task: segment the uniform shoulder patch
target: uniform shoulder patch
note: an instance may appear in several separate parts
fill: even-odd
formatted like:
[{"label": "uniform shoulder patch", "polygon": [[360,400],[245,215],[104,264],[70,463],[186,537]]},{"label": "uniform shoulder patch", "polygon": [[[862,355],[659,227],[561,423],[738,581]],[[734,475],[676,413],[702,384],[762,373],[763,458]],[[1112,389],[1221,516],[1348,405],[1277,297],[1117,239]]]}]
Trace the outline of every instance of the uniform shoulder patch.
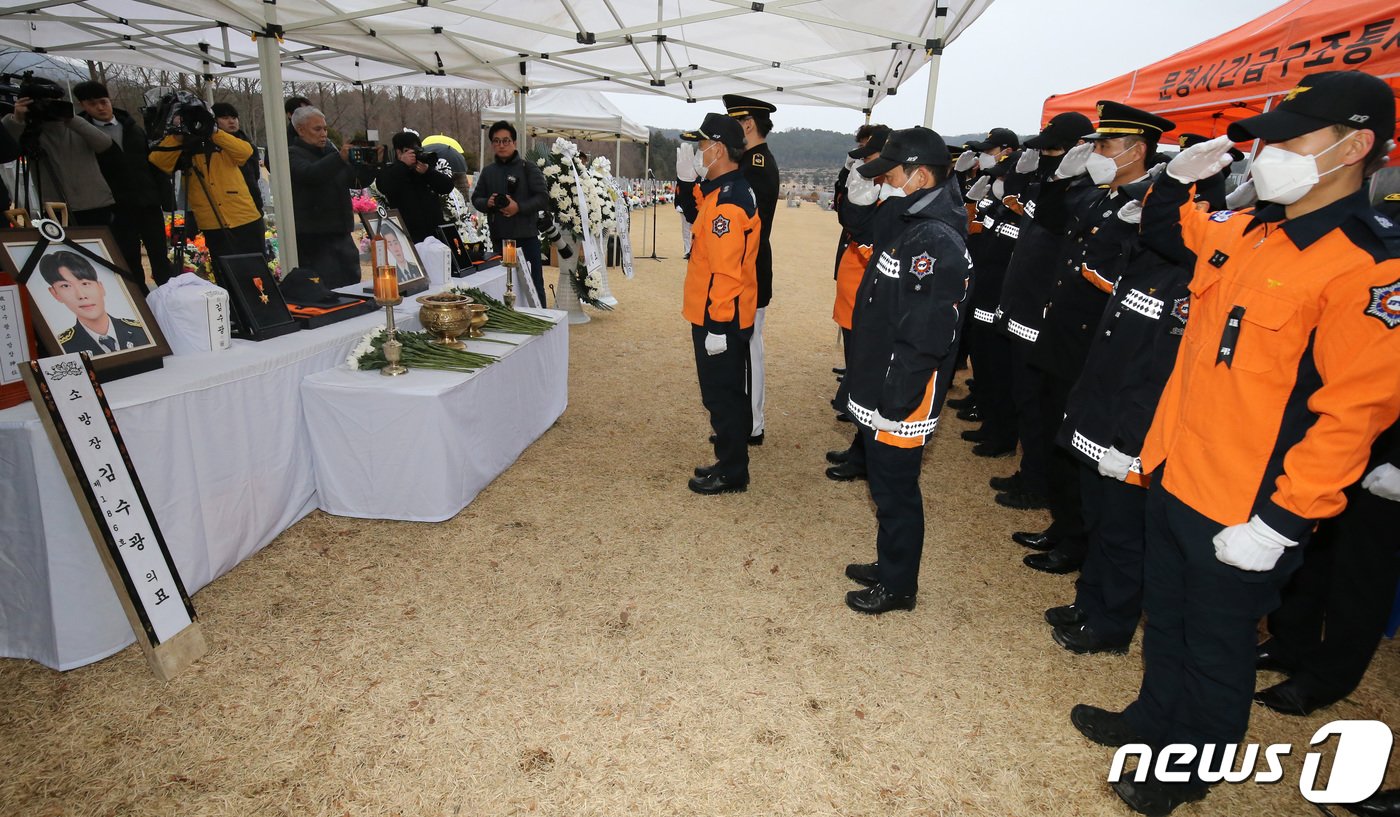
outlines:
[{"label": "uniform shoulder patch", "polygon": [[136,328],[144,328],[140,320],[122,317],[118,317],[117,320],[126,325]]},{"label": "uniform shoulder patch", "polygon": [[57,338],[58,343],[62,344],[71,341],[75,334],[75,327],[69,327],[59,334]]},{"label": "uniform shoulder patch", "polygon": [[717,237],[722,237],[730,231],[731,223],[728,219],[721,215],[716,215],[712,223],[712,232]]},{"label": "uniform shoulder patch", "polygon": [[1210,215],[1210,220],[1219,223],[1223,223],[1229,220],[1238,211],[1228,210],[1220,210]]},{"label": "uniform shoulder patch", "polygon": [[753,166],[761,167],[765,166],[765,156],[761,153],[754,153],[752,156],[752,162]]},{"label": "uniform shoulder patch", "polygon": [[1393,329],[1400,325],[1400,280],[1390,284],[1371,288],[1371,297],[1370,302],[1364,313],[1376,318],[1386,324],[1387,328]]},{"label": "uniform shoulder patch", "polygon": [[922,253],[911,260],[911,271],[917,279],[921,279],[933,272],[934,266],[934,259],[927,253]]},{"label": "uniform shoulder patch", "polygon": [[1189,296],[1180,298],[1174,300],[1171,312],[1172,316],[1183,325],[1187,324],[1189,313]]}]

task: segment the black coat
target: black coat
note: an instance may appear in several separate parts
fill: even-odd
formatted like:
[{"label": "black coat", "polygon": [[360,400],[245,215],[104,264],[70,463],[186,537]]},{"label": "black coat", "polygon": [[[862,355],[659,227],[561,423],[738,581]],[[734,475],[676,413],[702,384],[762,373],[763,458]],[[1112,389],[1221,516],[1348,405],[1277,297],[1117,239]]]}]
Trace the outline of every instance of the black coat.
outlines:
[{"label": "black coat", "polygon": [[[533,163],[525,161],[517,150],[508,161],[497,158],[483,169],[472,195],[472,204],[479,211],[487,214],[492,238],[529,239],[538,237],[538,212],[549,206],[546,181],[540,168]],[[503,216],[498,210],[507,194],[516,201],[519,211],[512,217]],[[492,194],[498,195],[496,208],[489,206],[487,202]]]},{"label": "black coat", "polygon": [[[124,110],[113,109],[114,117],[121,127],[121,142],[97,156],[99,168],[113,195],[117,207],[161,207],[168,210],[173,209],[173,193],[170,177],[149,162],[149,143],[144,129]],[[80,116],[97,127],[103,127],[84,112]]]},{"label": "black coat", "polygon": [[250,195],[254,203],[260,212],[265,212],[259,181],[261,176],[258,155],[258,150],[256,145],[241,129],[234,132],[233,135],[253,146],[253,155],[240,167]]},{"label": "black coat", "polygon": [[350,190],[366,186],[373,181],[374,168],[352,166],[341,157],[339,151],[328,142],[324,147],[317,148],[298,138],[289,145],[289,164],[297,233],[343,233],[348,235],[355,227]]},{"label": "black coat", "polygon": [[395,159],[380,171],[375,185],[385,196],[390,206],[398,211],[412,240],[417,243],[434,234],[439,225],[445,223],[441,198],[453,189],[453,180],[450,176],[431,168],[423,173],[419,173],[413,168]]},{"label": "black coat", "polygon": [[747,149],[740,162],[740,167],[753,193],[761,223],[761,232],[756,265],[758,285],[757,308],[766,307],[771,300],[773,268],[770,238],[777,205],[780,185],[777,163],[765,142]]}]

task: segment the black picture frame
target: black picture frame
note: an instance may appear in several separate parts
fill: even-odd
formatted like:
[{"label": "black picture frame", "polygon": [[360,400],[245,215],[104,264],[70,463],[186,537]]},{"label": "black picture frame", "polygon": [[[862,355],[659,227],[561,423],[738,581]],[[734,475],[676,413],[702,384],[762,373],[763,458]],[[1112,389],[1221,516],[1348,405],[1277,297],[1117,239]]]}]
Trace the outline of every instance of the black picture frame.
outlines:
[{"label": "black picture frame", "polygon": [[[430,284],[425,267],[408,232],[404,227],[398,210],[390,210],[383,216],[360,213],[362,225],[371,239],[384,238],[390,242],[389,251],[397,272],[399,292],[405,297],[426,291]],[[372,286],[364,289],[366,293],[373,293]],[[371,269],[371,281],[377,271]]]},{"label": "black picture frame", "polygon": [[244,340],[261,341],[281,336],[301,329],[300,325],[291,314],[264,255],[259,252],[218,256],[214,264],[216,283],[229,293],[232,308],[233,336]]},{"label": "black picture frame", "polygon": [[[163,367],[163,360],[173,352],[140,291],[126,276],[114,238],[107,227],[63,227],[54,221],[39,221],[34,228],[0,230],[0,267],[18,283],[22,299],[29,312],[40,355],[51,356],[87,350],[100,381],[107,382]],[[102,296],[100,316],[108,319],[109,333],[119,347],[110,352],[95,340],[95,330],[86,329],[78,309],[90,309],[85,306],[71,307],[38,270],[41,258],[63,252],[73,253],[72,262],[92,271]]]}]

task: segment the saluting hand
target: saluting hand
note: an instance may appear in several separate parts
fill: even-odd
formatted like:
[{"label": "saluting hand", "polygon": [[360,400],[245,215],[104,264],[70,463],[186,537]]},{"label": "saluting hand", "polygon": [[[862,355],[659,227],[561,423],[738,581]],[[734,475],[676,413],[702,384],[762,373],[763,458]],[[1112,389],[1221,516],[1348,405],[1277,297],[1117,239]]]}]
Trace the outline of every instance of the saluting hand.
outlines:
[{"label": "saluting hand", "polygon": [[1074,178],[1084,173],[1087,167],[1090,157],[1094,151],[1094,146],[1092,142],[1086,142],[1076,146],[1065,153],[1054,175],[1054,179],[1061,180]]},{"label": "saluting hand", "polygon": [[1192,146],[1181,151],[1167,166],[1167,174],[1186,185],[1215,175],[1231,164],[1233,160],[1229,152],[1234,145],[1228,136],[1221,136]]},{"label": "saluting hand", "polygon": [[978,155],[978,151],[968,150],[964,150],[957,160],[954,165],[954,170],[958,172],[964,172],[970,169],[977,163]]},{"label": "saluting hand", "polygon": [[1028,148],[1023,151],[1018,159],[1015,169],[1017,173],[1025,174],[1030,173],[1038,169],[1040,157],[1040,151],[1032,148]]},{"label": "saluting hand", "polygon": [[1225,203],[1227,209],[1237,210],[1253,206],[1257,201],[1257,195],[1252,178],[1242,183],[1226,196]]},{"label": "saluting hand", "polygon": [[991,178],[987,175],[983,175],[971,186],[966,195],[967,200],[974,202],[978,202],[985,197],[991,183]]}]

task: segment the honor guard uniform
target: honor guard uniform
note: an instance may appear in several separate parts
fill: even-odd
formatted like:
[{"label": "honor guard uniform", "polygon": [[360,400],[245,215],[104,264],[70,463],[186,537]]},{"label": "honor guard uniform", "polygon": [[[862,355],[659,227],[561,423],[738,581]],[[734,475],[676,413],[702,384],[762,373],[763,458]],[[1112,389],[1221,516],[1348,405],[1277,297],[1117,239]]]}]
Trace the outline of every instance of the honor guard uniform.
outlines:
[{"label": "honor guard uniform", "polygon": [[[1105,264],[1119,264],[1138,230],[1116,218],[1117,211],[1133,199],[1119,187],[1148,178],[1147,167],[1162,134],[1175,126],[1170,120],[1116,102],[1100,102],[1097,132],[1085,136],[1086,142],[1067,153],[1050,181],[1043,185],[1035,218],[1065,240],[1054,268],[1055,279],[1044,307],[1043,327],[1030,362],[1044,373],[1038,405],[1042,423],[1052,438],[1064,419],[1069,392],[1079,377],[1098,323],[1120,269],[1106,269]],[[1025,565],[1049,573],[1067,573],[1079,569],[1087,550],[1078,464],[1068,451],[1056,446],[1048,453],[1049,503],[1053,523],[1046,535],[1053,544],[1049,552],[1025,556]]]},{"label": "honor guard uniform", "polygon": [[1022,451],[1018,472],[1011,477],[993,478],[993,487],[999,491],[995,500],[1004,506],[1021,509],[1044,509],[1048,490],[1048,459],[1054,430],[1045,428],[1037,403],[1043,374],[1028,363],[1038,338],[1050,289],[1054,282],[1054,263],[1064,242],[1059,233],[1050,231],[1036,219],[1036,203],[1043,185],[1051,179],[1064,152],[1081,141],[1082,137],[1094,130],[1089,117],[1073,112],[1058,115],[1037,135],[1025,141],[1026,151],[1019,156],[1005,179],[1003,202],[1010,210],[1021,213],[1016,244],[1006,270],[995,316],[996,326],[1011,342],[1011,387],[1017,421],[1017,435]]},{"label": "honor guard uniform", "polygon": [[142,323],[138,320],[118,317],[109,315],[109,334],[100,337],[88,330],[79,322],[59,335],[57,340],[64,353],[88,352],[94,357],[122,350],[141,347],[151,344],[150,339]]},{"label": "honor guard uniform", "polygon": [[724,95],[722,99],[728,114],[742,125],[746,148],[740,166],[757,202],[758,212],[762,224],[757,258],[758,298],[754,329],[750,343],[752,426],[749,444],[761,444],[764,438],[765,366],[763,330],[766,307],[772,298],[772,251],[770,241],[773,220],[776,212],[780,186],[778,166],[765,140],[772,127],[770,115],[777,110],[774,105],[744,96]]},{"label": "honor guard uniform", "polygon": [[[1188,745],[1200,753],[1245,739],[1255,686],[1257,621],[1280,604],[1280,591],[1302,559],[1303,544],[1318,521],[1338,515],[1346,505],[1345,489],[1362,478],[1375,439],[1400,416],[1400,228],[1370,208],[1364,189],[1366,172],[1382,164],[1395,126],[1395,96],[1385,81],[1359,72],[1337,71],[1306,76],[1272,111],[1230,124],[1227,136],[1183,150],[1158,178],[1144,204],[1143,231],[1175,230],[1197,259],[1190,285],[1189,323],[1141,453],[1142,470],[1154,476],[1148,499],[1144,595],[1143,678],[1137,698],[1120,714],[1080,704],[1070,719],[1088,738],[1106,744]],[[1190,202],[1190,183],[1212,176],[1229,163],[1229,141],[1264,141],[1250,172],[1262,205],[1251,211],[1202,214]],[[1160,815],[1208,793],[1192,762],[1176,782],[1123,780],[1113,788],[1132,808]]]},{"label": "honor guard uniform", "polygon": [[703,403],[710,415],[716,464],[698,468],[688,487],[697,493],[710,494],[745,491],[749,482],[747,442],[751,425],[751,409],[748,394],[748,368],[749,338],[753,334],[757,297],[756,258],[760,225],[753,195],[739,167],[729,156],[744,150],[743,130],[734,119],[718,113],[707,114],[699,130],[681,133],[681,139],[702,144],[699,156],[705,178],[690,184],[680,183],[677,200],[695,229],[684,287],[683,315],[691,324],[697,372]]},{"label": "honor guard uniform", "polygon": [[877,613],[914,607],[924,535],[924,510],[919,482],[924,444],[934,432],[956,361],[956,350],[972,282],[972,267],[965,248],[965,212],[956,180],[949,179],[950,158],[944,140],[931,129],[917,127],[892,133],[879,157],[856,170],[868,179],[884,175],[886,190],[899,192],[880,206],[873,255],[856,298],[850,355],[848,411],[859,425],[866,456],[870,489],[878,523],[875,563],[848,565],[846,575],[868,589],[847,593],[846,604],[858,612]]}]

